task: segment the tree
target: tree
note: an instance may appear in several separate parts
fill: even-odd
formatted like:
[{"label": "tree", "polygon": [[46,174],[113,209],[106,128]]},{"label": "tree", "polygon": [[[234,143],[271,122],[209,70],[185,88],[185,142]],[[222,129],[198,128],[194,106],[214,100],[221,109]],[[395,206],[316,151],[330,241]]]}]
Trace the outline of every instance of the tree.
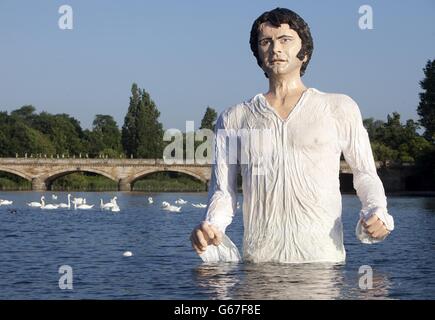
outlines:
[{"label": "tree", "polygon": [[83,131],[78,120],[66,114],[61,114],[53,115],[46,112],[42,112],[37,116],[35,116],[32,127],[47,136],[55,147],[55,153],[62,154],[73,154],[86,153],[88,149],[88,145]]},{"label": "tree", "polygon": [[376,160],[384,161],[388,160],[404,162],[410,162],[415,163],[417,159],[427,152],[430,144],[425,138],[419,135],[417,131],[419,127],[418,123],[411,119],[407,120],[406,124],[402,126],[400,119],[400,114],[394,111],[392,115],[388,115],[386,123],[378,120],[376,121],[372,118],[366,119],[363,121],[369,135],[372,146],[373,153]]},{"label": "tree", "polygon": [[45,154],[54,154],[55,149],[52,143],[48,137],[39,131],[30,127],[19,119],[10,116],[9,125],[2,127],[3,144],[5,145],[5,151],[1,156],[13,156],[17,153],[24,155],[25,153],[32,154],[36,154],[40,153]]},{"label": "tree", "polygon": [[158,120],[160,114],[154,102],[146,91],[137,87],[137,84],[133,83],[132,87],[129,108],[124,121],[124,125],[122,129],[122,144],[125,152],[129,155],[134,155],[135,157],[148,158],[161,158],[163,153],[163,126]]},{"label": "tree", "polygon": [[435,144],[435,60],[428,60],[426,66],[423,70],[425,75],[425,77],[420,83],[421,88],[425,91],[419,93],[420,98],[420,102],[418,107],[417,112],[420,117],[420,124],[426,129],[424,135],[426,139]]},{"label": "tree", "polygon": [[158,119],[160,114],[154,102],[146,91],[142,89],[141,94],[141,111],[143,107],[144,112],[140,113],[138,119],[138,134],[139,136],[138,157],[145,158],[162,158],[164,145],[163,142],[163,126]]},{"label": "tree", "polygon": [[209,107],[208,106],[201,122],[200,130],[201,129],[209,129],[214,131],[215,127],[215,123],[217,119],[217,113],[213,108]]},{"label": "tree", "polygon": [[90,144],[90,148],[89,153],[95,156],[101,154],[119,155],[122,151],[121,144],[121,134],[115,120],[109,115],[105,115],[97,114],[93,122],[93,127],[92,131],[88,133]]},{"label": "tree", "polygon": [[14,117],[18,118],[25,122],[26,124],[31,126],[34,119],[36,115],[35,114],[36,109],[34,106],[30,105],[25,105],[20,108],[15,110],[11,112],[11,116]]},{"label": "tree", "polygon": [[377,141],[372,141],[371,144],[372,149],[374,157],[375,160],[384,162],[388,160],[396,160],[397,158],[398,152],[389,147],[382,143]]},{"label": "tree", "polygon": [[374,120],[374,118],[368,118],[363,120],[364,127],[367,129],[368,134],[371,141],[379,139],[380,135],[382,134],[382,130],[384,125],[384,122],[380,120]]},{"label": "tree", "polygon": [[137,123],[138,111],[140,103],[140,90],[135,82],[132,84],[130,101],[128,110],[124,120],[124,124],[122,128],[122,145],[124,150],[127,155],[137,154],[138,139],[137,138]]}]

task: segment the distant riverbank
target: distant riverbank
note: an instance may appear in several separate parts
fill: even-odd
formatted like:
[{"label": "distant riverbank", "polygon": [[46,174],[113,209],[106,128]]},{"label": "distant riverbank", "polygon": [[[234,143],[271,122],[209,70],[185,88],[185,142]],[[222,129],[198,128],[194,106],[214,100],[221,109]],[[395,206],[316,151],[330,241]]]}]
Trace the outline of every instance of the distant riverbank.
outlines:
[{"label": "distant riverbank", "polygon": [[[207,187],[204,183],[189,176],[174,172],[158,172],[147,176],[142,179],[135,182],[132,187],[132,191],[155,192],[207,192]],[[59,178],[52,182],[51,187],[51,191],[95,191],[99,192],[106,191],[118,191],[118,183],[103,176],[91,173],[82,172],[67,175]],[[14,175],[0,171],[0,191],[31,191],[31,182]],[[435,197],[435,190],[416,191],[409,190],[403,191],[386,192],[387,197]],[[350,191],[349,188],[353,189],[350,185],[340,191],[344,195],[356,195],[355,191]],[[238,192],[242,192],[241,183],[241,177],[238,177]]]}]

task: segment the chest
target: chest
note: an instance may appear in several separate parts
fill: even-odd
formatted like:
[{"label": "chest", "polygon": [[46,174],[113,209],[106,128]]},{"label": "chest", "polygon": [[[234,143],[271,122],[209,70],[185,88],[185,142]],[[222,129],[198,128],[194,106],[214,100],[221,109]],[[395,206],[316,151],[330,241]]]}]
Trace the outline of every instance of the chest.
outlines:
[{"label": "chest", "polygon": [[288,97],[284,100],[280,100],[271,98],[267,98],[267,100],[269,104],[275,111],[280,118],[284,120],[287,119],[290,114],[298,103],[301,98],[301,95],[293,95],[295,96],[290,96]]},{"label": "chest", "polygon": [[310,153],[319,155],[338,152],[338,138],[336,124],[333,118],[326,113],[322,113],[317,110],[303,110],[290,119],[292,121],[284,121],[277,119],[277,115],[270,115],[256,118],[246,122],[243,141],[241,141],[242,153],[251,157],[266,157],[279,158],[280,154],[291,152],[302,152],[306,154]]}]

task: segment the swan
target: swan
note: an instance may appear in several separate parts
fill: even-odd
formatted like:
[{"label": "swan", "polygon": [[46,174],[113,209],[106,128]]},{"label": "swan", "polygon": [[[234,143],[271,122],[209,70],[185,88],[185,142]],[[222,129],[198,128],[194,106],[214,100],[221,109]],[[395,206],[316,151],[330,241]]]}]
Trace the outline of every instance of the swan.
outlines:
[{"label": "swan", "polygon": [[56,209],[60,206],[59,205],[49,204],[45,204],[45,198],[46,197],[42,196],[41,201],[42,205],[41,203],[41,209],[42,209],[46,210],[44,209],[51,210]]},{"label": "swan", "polygon": [[185,204],[188,202],[180,198],[174,202],[177,204]]},{"label": "swan", "polygon": [[127,251],[123,253],[124,258],[125,257],[129,257],[133,256],[133,253],[131,251]]},{"label": "swan", "polygon": [[120,210],[119,206],[118,205],[116,200],[117,198],[116,196],[111,200],[111,204],[113,204],[113,206],[109,209],[113,212],[119,212]]},{"label": "swan", "polygon": [[42,205],[42,203],[43,198],[42,196],[40,201],[42,202],[33,202],[28,203],[26,204],[30,207],[41,207]]},{"label": "swan", "polygon": [[0,199],[0,206],[3,205],[9,205],[13,204],[13,201],[5,200]]},{"label": "swan", "polygon": [[61,208],[70,208],[71,204],[70,203],[71,201],[70,200],[71,194],[68,194],[68,202],[67,204],[63,203],[60,203],[59,206]]},{"label": "swan", "polygon": [[148,197],[148,202],[149,204],[153,204],[153,198],[152,197]]},{"label": "swan", "polygon": [[73,204],[77,204],[79,205],[84,203],[84,198],[74,198],[72,202]]},{"label": "swan", "polygon": [[74,203],[74,209],[88,210],[93,208],[95,206],[93,205],[89,205],[85,203],[78,205],[76,204],[78,203]]},{"label": "swan", "polygon": [[120,209],[118,205],[116,205],[112,207],[111,210],[113,212],[120,212]]},{"label": "swan", "polygon": [[104,204],[103,199],[100,198],[100,208],[103,209],[108,210],[114,207],[116,205],[112,202],[105,203]]},{"label": "swan", "polygon": [[53,200],[57,200],[58,197],[56,196],[58,195],[52,194],[52,198]]},{"label": "swan", "polygon": [[169,203],[165,201],[163,202],[162,203],[162,209],[167,211],[176,212],[180,212],[181,208],[181,207],[174,206],[169,204]]},{"label": "swan", "polygon": [[205,208],[208,206],[202,203],[198,203],[200,204],[193,204],[191,205],[197,208]]}]

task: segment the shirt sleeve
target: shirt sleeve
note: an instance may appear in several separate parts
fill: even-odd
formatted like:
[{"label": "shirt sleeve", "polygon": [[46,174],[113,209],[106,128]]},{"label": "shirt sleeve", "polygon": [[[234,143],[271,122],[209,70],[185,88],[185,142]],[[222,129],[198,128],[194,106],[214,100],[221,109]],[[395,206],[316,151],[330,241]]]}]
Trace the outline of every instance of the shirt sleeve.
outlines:
[{"label": "shirt sleeve", "polygon": [[359,240],[364,243],[376,243],[385,239],[375,239],[366,233],[361,223],[361,218],[366,222],[374,213],[384,223],[389,231],[394,230],[394,218],[388,213],[387,206],[387,201],[382,183],[377,173],[373,155],[367,131],[363,125],[361,113],[357,104],[349,96],[344,96],[340,106],[342,118],[340,122],[339,137],[341,150],[353,173],[353,185],[362,204],[362,208],[360,212],[360,218],[356,227],[356,235]]},{"label": "shirt sleeve", "polygon": [[228,128],[226,112],[223,112],[218,119],[215,128],[214,151],[210,186],[208,196],[208,204],[204,220],[217,227],[224,234],[227,227],[231,222],[236,211],[237,201],[237,147],[232,149],[237,138],[235,131]]}]

